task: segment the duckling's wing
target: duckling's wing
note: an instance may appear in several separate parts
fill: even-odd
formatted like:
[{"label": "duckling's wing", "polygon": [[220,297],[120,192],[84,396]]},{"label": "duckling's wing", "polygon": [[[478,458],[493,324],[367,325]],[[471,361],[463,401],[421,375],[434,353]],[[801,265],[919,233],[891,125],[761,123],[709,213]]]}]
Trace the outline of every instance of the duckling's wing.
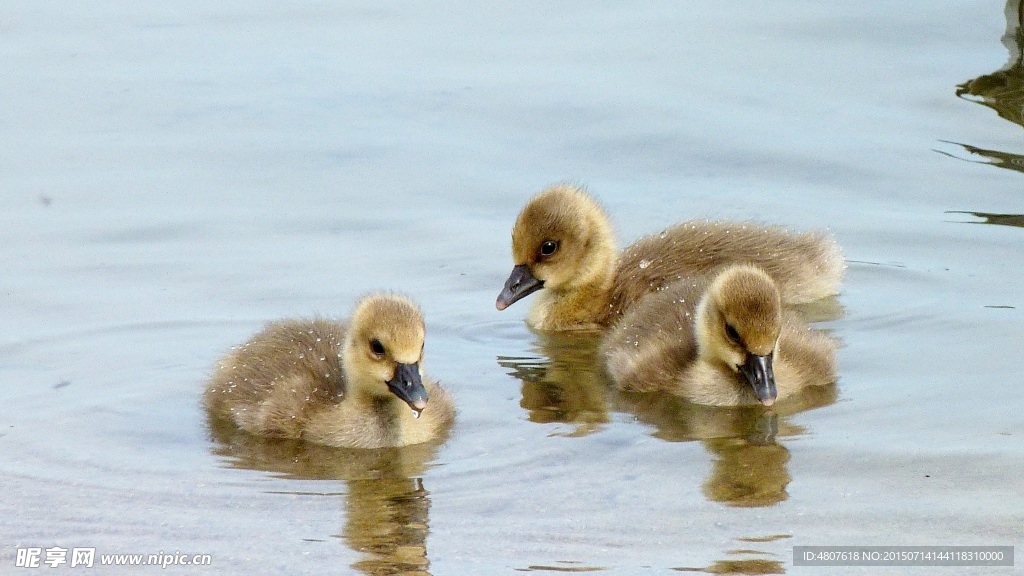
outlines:
[{"label": "duckling's wing", "polygon": [[266,431],[283,416],[289,421],[302,422],[308,416],[307,412],[337,401],[344,395],[345,383],[339,355],[344,336],[344,327],[340,322],[320,318],[287,320],[272,322],[245,343],[235,349],[219,362],[206,390],[205,400],[208,407],[215,414],[232,420],[249,431]]},{"label": "duckling's wing", "polygon": [[838,341],[824,332],[810,327],[793,311],[784,311],[783,326],[779,341],[779,361],[792,376],[784,384],[788,385],[792,384],[799,388],[815,385],[821,386],[834,383],[837,379],[836,360],[836,352]]},{"label": "duckling's wing", "polygon": [[696,278],[682,280],[640,299],[613,327],[604,337],[601,348],[602,357],[609,374],[620,388],[643,392],[674,389],[684,369],[697,359],[697,347],[694,328],[694,317],[697,301],[707,285],[706,279]]}]

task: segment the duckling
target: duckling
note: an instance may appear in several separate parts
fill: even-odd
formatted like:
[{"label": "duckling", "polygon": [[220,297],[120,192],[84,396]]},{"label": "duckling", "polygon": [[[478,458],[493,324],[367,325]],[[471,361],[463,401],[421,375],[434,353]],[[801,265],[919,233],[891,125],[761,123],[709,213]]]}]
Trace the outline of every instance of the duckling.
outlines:
[{"label": "duckling", "polygon": [[435,383],[423,377],[421,367],[425,330],[421,310],[409,298],[393,294],[374,294],[359,301],[348,324],[329,319],[292,319],[273,322],[219,362],[205,392],[204,401],[211,414],[233,421],[238,427],[257,435],[300,439],[330,446],[362,448],[395,447],[425,442],[444,434],[454,421],[455,410],[449,394]]},{"label": "duckling", "polygon": [[714,276],[682,280],[645,297],[623,316],[602,342],[601,351],[608,373],[620,388],[642,392],[669,391],[695,403],[720,406],[760,404],[768,406],[793,396],[808,386],[833,384],[835,380],[835,341],[822,333],[811,329],[792,312],[783,309],[778,286],[764,270],[752,265],[730,265]]},{"label": "duckling", "polygon": [[793,233],[776,226],[695,220],[683,222],[654,235],[641,238],[618,254],[609,218],[600,204],[580,187],[561,183],[536,194],[521,211],[512,230],[512,252],[515,265],[495,303],[500,311],[528,295],[540,291],[526,321],[537,330],[598,330],[613,324],[636,300],[681,278],[710,273],[728,264],[748,262],[763,267],[777,282],[785,305],[807,303],[836,293],[846,267],[840,247],[824,232]]}]

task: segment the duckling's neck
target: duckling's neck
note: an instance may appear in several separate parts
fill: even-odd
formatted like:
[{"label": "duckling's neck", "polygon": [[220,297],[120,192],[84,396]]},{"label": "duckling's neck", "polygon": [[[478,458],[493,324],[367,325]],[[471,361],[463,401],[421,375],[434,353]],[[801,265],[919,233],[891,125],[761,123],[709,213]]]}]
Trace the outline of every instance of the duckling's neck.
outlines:
[{"label": "duckling's neck", "polygon": [[697,305],[694,320],[694,339],[696,344],[698,361],[717,368],[731,369],[728,364],[715,349],[712,335],[716,321],[715,306],[711,300],[710,292],[703,294]]},{"label": "duckling's neck", "polygon": [[588,280],[577,282],[570,286],[562,289],[544,289],[539,292],[528,319],[530,324],[536,329],[557,331],[572,330],[593,330],[602,328],[609,321],[611,296],[614,280],[615,262],[613,258],[608,265],[590,276]]},{"label": "duckling's neck", "polygon": [[348,409],[367,418],[367,423],[372,422],[371,428],[380,438],[379,443],[386,445],[396,445],[403,436],[404,421],[410,417],[406,412],[411,414],[411,410],[407,405],[392,394],[384,395],[378,395],[358,391],[354,392],[347,400],[349,404]]},{"label": "duckling's neck", "polygon": [[405,403],[394,397],[382,397],[378,396],[373,398],[372,403],[372,412],[375,416],[383,433],[387,436],[389,441],[398,444],[403,436],[404,420],[408,419],[405,413],[412,411]]}]

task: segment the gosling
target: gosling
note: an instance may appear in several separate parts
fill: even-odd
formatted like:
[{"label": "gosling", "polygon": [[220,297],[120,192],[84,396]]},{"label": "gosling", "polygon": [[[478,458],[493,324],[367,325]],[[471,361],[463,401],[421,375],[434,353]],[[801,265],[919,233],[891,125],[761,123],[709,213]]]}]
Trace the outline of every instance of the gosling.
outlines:
[{"label": "gosling", "polygon": [[608,373],[619,388],[641,392],[668,391],[700,405],[729,406],[760,404],[768,406],[796,395],[808,386],[825,386],[835,382],[835,341],[823,333],[811,329],[793,313],[782,308],[780,293],[773,279],[760,268],[750,265],[731,265],[713,277],[682,280],[640,300],[605,337],[599,349]]},{"label": "gosling", "polygon": [[204,403],[212,415],[233,421],[239,427],[251,433],[268,437],[295,438],[329,446],[363,448],[396,447],[427,442],[444,435],[454,422],[455,410],[449,394],[435,383],[423,377],[421,365],[425,333],[423,317],[417,305],[408,298],[392,294],[374,294],[359,301],[348,324],[324,318],[274,321],[244,344],[235,348],[219,362],[204,394]]},{"label": "gosling", "polygon": [[793,233],[776,226],[696,220],[679,223],[657,234],[641,238],[617,255],[614,234],[608,217],[599,203],[579,187],[560,183],[543,191],[530,200],[519,214],[512,231],[512,254],[515,265],[495,303],[500,311],[530,294],[540,291],[526,320],[534,329],[550,331],[600,330],[614,324],[629,307],[646,294],[661,289],[680,278],[709,274],[730,263],[751,263],[761,266],[778,284],[783,303],[788,305],[810,302],[836,293],[846,267],[840,247],[824,232]]}]

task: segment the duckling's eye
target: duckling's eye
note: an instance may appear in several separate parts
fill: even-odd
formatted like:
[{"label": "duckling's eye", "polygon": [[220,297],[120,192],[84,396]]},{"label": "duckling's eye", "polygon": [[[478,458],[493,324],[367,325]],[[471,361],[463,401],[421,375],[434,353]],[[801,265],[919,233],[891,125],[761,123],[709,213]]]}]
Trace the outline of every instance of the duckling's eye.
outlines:
[{"label": "duckling's eye", "polygon": [[385,349],[381,342],[377,339],[372,339],[370,342],[370,347],[372,352],[375,356],[380,357],[385,354]]},{"label": "duckling's eye", "polygon": [[558,247],[558,242],[550,240],[546,240],[541,244],[540,251],[541,256],[550,256],[555,253]]},{"label": "duckling's eye", "polygon": [[732,325],[727,323],[725,327],[726,333],[730,340],[738,344],[742,341],[738,332]]}]

